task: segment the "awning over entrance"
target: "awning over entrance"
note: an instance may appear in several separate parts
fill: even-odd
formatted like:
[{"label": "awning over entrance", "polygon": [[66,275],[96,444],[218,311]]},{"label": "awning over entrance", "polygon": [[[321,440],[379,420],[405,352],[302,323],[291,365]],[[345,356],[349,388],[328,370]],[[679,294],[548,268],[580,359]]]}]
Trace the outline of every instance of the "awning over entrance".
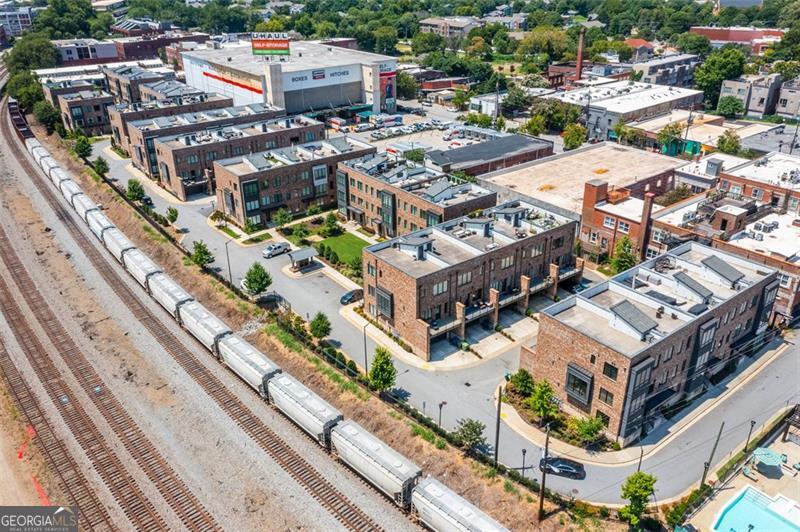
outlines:
[{"label": "awning over entrance", "polygon": [[347,205],[347,210],[357,215],[361,215],[365,214],[363,210],[357,207],[350,205],[348,207]]},{"label": "awning over entrance", "polygon": [[312,247],[306,247],[295,251],[290,252],[289,256],[293,263],[297,263],[309,260],[318,255],[317,251]]}]

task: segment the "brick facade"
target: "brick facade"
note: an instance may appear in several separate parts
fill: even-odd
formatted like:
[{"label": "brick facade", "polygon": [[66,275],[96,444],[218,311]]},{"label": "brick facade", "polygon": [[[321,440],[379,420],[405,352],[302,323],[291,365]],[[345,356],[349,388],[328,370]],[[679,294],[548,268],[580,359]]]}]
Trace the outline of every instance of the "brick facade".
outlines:
[{"label": "brick facade", "polygon": [[61,95],[59,102],[61,114],[65,127],[71,130],[80,130],[89,136],[107,135],[111,131],[107,108],[113,105],[113,99],[111,95],[102,91],[81,91],[83,92]]},{"label": "brick facade", "polygon": [[104,73],[107,79],[108,90],[114,97],[117,102],[133,103],[141,101],[141,96],[139,87],[143,84],[170,79],[174,79],[174,74],[146,71],[138,67],[124,67],[116,69],[104,69]]}]

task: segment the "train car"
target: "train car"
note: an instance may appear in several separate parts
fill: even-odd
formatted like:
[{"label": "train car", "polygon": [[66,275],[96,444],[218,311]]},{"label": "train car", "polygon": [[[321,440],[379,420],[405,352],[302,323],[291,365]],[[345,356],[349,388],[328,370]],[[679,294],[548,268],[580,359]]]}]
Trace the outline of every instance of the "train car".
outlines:
[{"label": "train car", "polygon": [[232,333],[230,328],[199,303],[195,301],[191,301],[182,305],[178,308],[179,320],[184,327],[198,340],[215,355],[217,354],[217,342],[223,337]]},{"label": "train car", "polygon": [[149,291],[148,282],[149,278],[154,275],[163,272],[145,253],[138,249],[132,249],[122,254],[122,262],[125,268],[134,279],[141,285]]},{"label": "train car", "polygon": [[130,250],[135,249],[135,246],[118,228],[114,227],[105,231],[102,236],[103,243],[107,250],[121,263],[123,263],[123,255]]},{"label": "train car", "polygon": [[331,430],[337,423],[343,419],[343,414],[288,374],[283,373],[267,381],[269,400],[283,413],[327,449],[330,449],[330,440]]},{"label": "train car", "polygon": [[35,147],[31,150],[31,155],[33,156],[34,160],[39,167],[41,167],[41,161],[46,157],[50,157],[49,152],[45,148],[41,146]]},{"label": "train car", "polygon": [[178,319],[178,308],[182,305],[193,300],[192,296],[189,294],[172,279],[164,273],[156,273],[148,278],[147,286],[151,294],[156,301],[175,318]]},{"label": "train car", "polygon": [[263,397],[268,397],[268,381],[283,370],[277,365],[246,341],[236,334],[231,334],[224,337],[218,341],[218,352],[221,362],[228,367],[245,382],[253,388]]},{"label": "train car", "polygon": [[435,532],[508,532],[508,530],[476,507],[429,475],[415,487],[412,494],[412,512],[422,523]]},{"label": "train car", "polygon": [[86,220],[89,227],[93,234],[102,242],[103,240],[103,233],[108,230],[115,227],[113,223],[99,210],[95,210],[93,211],[89,211],[86,215]]},{"label": "train car", "polygon": [[60,189],[61,182],[66,180],[71,179],[64,170],[59,167],[51,170],[50,177],[51,180],[56,187]]},{"label": "train car", "polygon": [[41,145],[37,139],[33,138],[31,139],[26,139],[25,142],[26,149],[31,155],[33,154],[33,150],[38,147],[41,147]]},{"label": "train car", "polygon": [[421,475],[421,468],[397,452],[358,424],[349,419],[336,425],[331,432],[332,451],[345,463],[381,491],[387,495],[399,506],[406,509],[410,508],[412,491]]},{"label": "train car", "polygon": [[75,210],[84,221],[87,221],[87,213],[94,211],[99,211],[99,206],[92,201],[89,197],[82,193],[73,195],[71,202]]},{"label": "train car", "polygon": [[68,179],[61,182],[59,187],[61,192],[63,196],[71,206],[73,196],[83,193],[81,188],[76,182],[71,179]]},{"label": "train car", "polygon": [[59,167],[59,166],[55,159],[49,155],[41,159],[40,164],[41,162],[41,167],[45,174],[49,177],[52,170]]}]

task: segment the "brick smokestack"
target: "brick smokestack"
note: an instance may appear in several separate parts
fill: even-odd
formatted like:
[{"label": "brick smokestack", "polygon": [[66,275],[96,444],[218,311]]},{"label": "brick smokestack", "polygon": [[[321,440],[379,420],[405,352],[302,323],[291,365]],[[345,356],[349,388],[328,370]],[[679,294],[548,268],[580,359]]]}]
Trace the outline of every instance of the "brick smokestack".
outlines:
[{"label": "brick smokestack", "polygon": [[608,183],[598,179],[593,179],[585,183],[584,188],[582,215],[584,220],[591,220],[595,207],[599,203],[606,200],[608,196]]},{"label": "brick smokestack", "polygon": [[575,81],[580,80],[582,75],[583,62],[584,44],[586,29],[585,27],[581,27],[578,44],[576,65],[575,74]]},{"label": "brick smokestack", "polygon": [[639,234],[639,240],[638,244],[639,248],[639,260],[641,261],[645,260],[651,232],[651,220],[655,194],[651,192],[645,194],[641,218],[641,224]]}]

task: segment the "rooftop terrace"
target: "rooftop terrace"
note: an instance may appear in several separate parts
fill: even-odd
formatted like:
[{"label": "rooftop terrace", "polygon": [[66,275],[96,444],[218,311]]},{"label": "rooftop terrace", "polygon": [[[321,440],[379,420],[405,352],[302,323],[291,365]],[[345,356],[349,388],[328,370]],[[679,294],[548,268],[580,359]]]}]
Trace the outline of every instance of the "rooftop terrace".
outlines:
[{"label": "rooftop terrace", "polygon": [[632,358],[644,349],[665,338],[692,321],[702,319],[706,313],[750,286],[761,281],[775,270],[733,255],[689,241],[677,247],[668,253],[649,260],[600,284],[548,307],[544,313],[619,352]]},{"label": "rooftop terrace", "polygon": [[237,138],[250,137],[280,131],[285,131],[322,123],[301,115],[290,118],[283,118],[260,121],[245,124],[225,126],[189,134],[183,134],[160,137],[155,141],[170,149],[179,149],[187,147],[224,142]]},{"label": "rooftop terrace", "polygon": [[316,160],[322,160],[326,158],[357,150],[370,149],[371,145],[350,137],[338,137],[330,139],[310,142],[293,146],[260,152],[216,161],[215,164],[238,176],[242,176],[254,173]]},{"label": "rooftop terrace", "polygon": [[370,253],[415,278],[420,278],[512,244],[520,240],[571,223],[568,219],[521,201],[512,201],[484,211],[484,216],[478,218],[462,217],[449,221],[365,248]]}]

